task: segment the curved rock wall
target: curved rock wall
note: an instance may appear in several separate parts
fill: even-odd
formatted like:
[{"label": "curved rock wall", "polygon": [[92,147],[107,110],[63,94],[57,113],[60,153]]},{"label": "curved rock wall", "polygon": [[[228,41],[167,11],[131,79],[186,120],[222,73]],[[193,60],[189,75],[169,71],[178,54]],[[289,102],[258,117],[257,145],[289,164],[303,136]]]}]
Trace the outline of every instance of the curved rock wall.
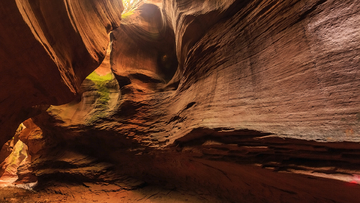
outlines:
[{"label": "curved rock wall", "polygon": [[[128,25],[124,24],[113,32],[112,68],[122,88],[125,102],[127,92],[134,93],[125,104],[132,103],[132,109],[137,109],[136,105],[149,106],[146,112],[156,118],[155,125],[161,130],[153,135],[171,144],[174,140],[183,136],[194,128],[202,127],[207,128],[250,129],[295,138],[322,141],[358,141],[360,116],[358,91],[360,86],[358,71],[358,29],[356,24],[358,6],[355,2],[314,1],[306,3],[302,1],[286,2],[260,1],[231,1],[219,3],[205,1],[201,2],[175,1],[171,4],[165,2],[163,6],[163,18],[147,18],[136,18]],[[155,33],[159,33],[159,24],[164,29],[173,29],[174,39],[166,43],[175,47],[178,63],[177,71],[170,82],[161,81],[161,64],[158,53],[171,53],[170,47],[167,52],[149,32],[155,26]],[[153,91],[155,86],[162,91],[173,87],[178,88],[173,92],[168,91],[154,94],[145,94],[144,86]],[[152,122],[146,117],[135,115],[143,123]],[[142,12],[151,10],[145,7]],[[139,77],[144,74],[145,68],[147,76]]]},{"label": "curved rock wall", "polygon": [[[174,34],[164,18],[160,8],[153,4],[143,4],[133,15],[123,20],[122,24],[117,31],[112,32],[112,44],[111,65],[113,71],[117,77],[121,86],[127,85],[131,79],[140,80],[143,78],[147,80],[151,83],[165,83],[171,79],[177,68],[177,62],[175,50],[175,43]],[[154,87],[151,89],[156,89],[161,87],[161,85],[158,87]],[[148,90],[152,88],[144,88]]]},{"label": "curved rock wall", "polygon": [[[42,130],[48,145],[37,153],[44,155],[33,161],[34,173],[42,180],[56,177],[81,180],[113,180],[119,174],[135,177],[147,182],[186,188],[190,190],[213,193],[223,197],[224,201],[263,202],[299,202],[330,201],[351,202],[358,198],[357,187],[344,189],[343,182],[298,175],[292,173],[303,173],[351,182],[354,174],[359,173],[359,144],[360,100],[358,92],[360,87],[359,64],[359,5],[356,1],[314,0],[275,1],[267,0],[243,1],[239,0],[219,1],[206,0],[200,1],[175,0],[171,1],[146,1],[132,16],[128,16],[119,27],[111,33],[112,51],[110,59],[111,68],[120,86],[121,96],[117,101],[119,91],[114,91],[116,104],[102,117],[101,105],[90,112],[98,119],[91,122],[81,119],[88,116],[87,103],[50,108],[33,120]],[[78,38],[85,42],[79,49],[86,49],[95,60],[98,52],[94,51],[101,41],[88,41],[84,38],[85,28],[79,28]],[[71,59],[78,49],[67,52],[63,57]],[[70,16],[76,16],[80,21],[85,14],[76,14],[69,8]],[[68,26],[72,28],[76,20],[71,20]],[[67,4],[77,8],[81,4]],[[54,54],[59,49],[54,45]],[[70,118],[81,118],[73,122]],[[73,68],[75,76],[78,69]],[[28,8],[37,8],[40,4]],[[77,59],[75,64],[83,62]],[[276,173],[283,170],[288,173]]]},{"label": "curved rock wall", "polygon": [[12,137],[18,125],[27,118],[36,115],[42,109],[46,109],[48,104],[61,104],[69,102],[74,99],[79,90],[82,80],[98,66],[104,58],[109,39],[109,31],[118,26],[121,18],[122,5],[121,1],[63,1],[59,0],[49,1],[42,1],[13,0],[0,2],[0,27],[1,31],[0,36],[1,45],[0,58],[1,69],[0,80],[1,89],[0,94],[0,129],[1,133],[0,142],[1,146]]},{"label": "curved rock wall", "polygon": [[358,73],[359,67],[358,48],[359,30],[357,24],[359,6],[355,2],[349,1],[340,3],[333,1],[313,1],[309,2],[297,1],[288,2],[262,1],[252,1],[252,2],[237,4],[238,12],[227,20],[224,19],[206,31],[205,35],[192,46],[184,61],[183,74],[177,94],[180,102],[187,103],[195,102],[192,111],[185,115],[188,119],[193,118],[198,125],[209,127],[247,128],[299,138],[327,141],[341,141],[345,140],[358,141],[359,133],[359,96],[358,91],[360,86]]},{"label": "curved rock wall", "polygon": [[33,174],[31,168],[31,161],[34,155],[38,155],[40,150],[45,146],[45,141],[42,136],[42,132],[40,128],[33,123],[32,119],[26,119],[19,127],[13,139],[9,141],[9,145],[4,145],[3,149],[7,149],[6,150],[11,153],[3,153],[6,151],[0,151],[0,156],[5,155],[7,159],[3,158],[4,162],[0,163],[0,178],[2,183],[11,183],[17,180],[17,183],[26,182],[35,182],[36,178]]}]

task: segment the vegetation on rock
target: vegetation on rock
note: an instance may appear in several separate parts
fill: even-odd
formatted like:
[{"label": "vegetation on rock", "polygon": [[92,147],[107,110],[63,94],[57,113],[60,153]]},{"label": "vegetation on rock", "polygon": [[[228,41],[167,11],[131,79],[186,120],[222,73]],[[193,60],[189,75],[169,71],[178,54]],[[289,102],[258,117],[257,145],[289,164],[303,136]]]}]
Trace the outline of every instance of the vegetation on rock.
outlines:
[{"label": "vegetation on rock", "polygon": [[125,19],[131,15],[134,14],[135,9],[137,8],[142,1],[143,0],[123,0],[123,4],[124,8],[122,15],[121,14],[122,19]]},{"label": "vegetation on rock", "polygon": [[96,88],[99,95],[98,99],[97,99],[95,104],[96,108],[96,112],[93,115],[89,120],[89,123],[91,123],[102,117],[106,116],[105,112],[108,108],[108,103],[110,99],[110,91],[108,85],[114,78],[113,74],[111,72],[103,76],[98,75],[94,70],[86,79],[91,80],[94,84]]}]

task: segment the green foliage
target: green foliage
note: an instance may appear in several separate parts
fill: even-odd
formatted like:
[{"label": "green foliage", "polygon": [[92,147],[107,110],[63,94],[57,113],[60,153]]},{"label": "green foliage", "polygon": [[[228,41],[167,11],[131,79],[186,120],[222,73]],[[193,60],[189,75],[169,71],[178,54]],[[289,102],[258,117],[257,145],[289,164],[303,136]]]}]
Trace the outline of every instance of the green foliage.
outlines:
[{"label": "green foliage", "polygon": [[106,116],[105,112],[108,108],[108,103],[110,99],[110,91],[108,87],[107,88],[108,83],[114,79],[114,77],[112,73],[102,76],[99,75],[94,71],[86,78],[94,82],[96,88],[99,95],[98,99],[97,99],[95,104],[96,108],[96,112],[93,115],[88,121],[90,124],[98,119]]},{"label": "green foliage", "polygon": [[97,106],[107,108],[107,104],[110,99],[110,92],[108,88],[106,87],[106,83],[99,83],[97,84],[96,84],[98,91],[100,94],[100,96],[98,100],[97,101]]},{"label": "green foliage", "polygon": [[133,14],[134,14],[134,11],[128,11],[130,12],[123,13],[121,16],[123,20],[127,18]]},{"label": "green foliage", "polygon": [[102,76],[98,75],[95,71],[91,73],[86,79],[93,81],[96,87],[98,92],[100,95],[96,103],[97,107],[103,107],[105,110],[107,104],[110,99],[110,92],[107,86],[107,85],[109,81],[113,80],[114,77],[112,73],[111,72],[106,75]]},{"label": "green foliage", "polygon": [[122,15],[121,14],[122,19],[126,19],[127,18],[133,14],[134,14],[134,11],[139,5],[142,1],[143,0],[123,0],[123,4],[124,8]]},{"label": "green foliage", "polygon": [[98,75],[95,71],[93,72],[85,78],[91,80],[96,83],[96,82],[103,81],[101,82],[112,80],[113,78],[113,74],[111,72],[106,75],[102,76]]}]

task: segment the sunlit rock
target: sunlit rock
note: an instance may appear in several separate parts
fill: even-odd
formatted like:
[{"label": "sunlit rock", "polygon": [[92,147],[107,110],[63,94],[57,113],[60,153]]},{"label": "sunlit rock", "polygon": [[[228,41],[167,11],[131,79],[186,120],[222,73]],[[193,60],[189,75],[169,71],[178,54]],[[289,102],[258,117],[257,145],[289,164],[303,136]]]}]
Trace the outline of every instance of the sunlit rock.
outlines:
[{"label": "sunlit rock", "polygon": [[45,1],[12,0],[0,2],[0,30],[1,43],[0,60],[1,65],[0,84],[3,87],[0,92],[0,128],[1,132],[0,141],[1,146],[12,137],[18,125],[23,121],[39,113],[51,104],[62,104],[72,101],[78,93],[82,82],[103,60],[109,40],[108,32],[119,26],[122,8],[121,1]]},{"label": "sunlit rock", "polygon": [[[63,39],[69,30],[47,29],[48,25],[40,22],[39,14],[30,14],[24,24],[33,23],[34,28],[29,31],[39,33],[40,44],[46,51],[36,53],[49,57],[53,52],[60,61],[55,68],[64,82],[60,86],[34,79],[47,88],[59,88],[42,97],[43,105],[16,104],[28,112],[9,121],[21,122],[24,117],[31,117],[41,130],[43,143],[39,149],[29,146],[29,151],[34,150],[31,166],[42,187],[56,189],[75,182],[80,191],[96,191],[97,187],[116,196],[120,191],[131,190],[138,191],[156,185],[162,188],[148,196],[155,197],[169,191],[191,191],[204,202],[354,202],[360,198],[358,182],[360,146],[359,142],[360,124],[359,98],[360,79],[358,74],[359,54],[359,5],[352,1],[315,0],[307,1],[248,1],[232,0],[224,1],[155,0],[141,2],[136,9],[122,13],[122,22],[118,23],[113,7],[98,7],[96,2],[65,2],[66,19],[71,16],[68,26],[77,29],[77,35],[65,44]],[[29,12],[29,8],[45,8],[64,3],[42,2],[38,4],[23,4],[24,12]],[[33,92],[22,90],[24,95],[20,97],[31,102],[26,95]],[[55,22],[59,20],[55,17],[44,21]],[[111,39],[109,46],[105,37],[109,34]],[[111,24],[103,23],[104,18],[116,24]],[[49,76],[46,80],[60,82]],[[1,107],[8,110],[10,102]],[[107,45],[109,56],[104,56]],[[13,97],[5,101],[16,101]],[[96,68],[104,57],[102,65]]]}]

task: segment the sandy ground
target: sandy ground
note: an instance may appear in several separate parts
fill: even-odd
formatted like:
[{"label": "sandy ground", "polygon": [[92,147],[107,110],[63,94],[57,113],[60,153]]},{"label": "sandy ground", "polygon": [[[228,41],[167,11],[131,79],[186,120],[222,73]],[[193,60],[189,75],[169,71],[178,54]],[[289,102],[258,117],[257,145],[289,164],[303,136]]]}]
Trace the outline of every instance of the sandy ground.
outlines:
[{"label": "sandy ground", "polygon": [[151,203],[178,203],[189,202],[193,203],[202,202],[210,202],[215,203],[225,202],[205,194],[200,194],[189,191],[178,191],[174,189],[166,189],[153,186],[147,186],[133,190],[129,190],[123,189],[118,185],[102,183],[86,183],[83,185],[71,185],[58,183],[36,191],[36,189],[32,191],[14,187],[6,187],[0,188],[0,203],[6,202],[37,203],[55,202],[86,203],[90,202],[107,203],[130,203],[134,202]]}]

